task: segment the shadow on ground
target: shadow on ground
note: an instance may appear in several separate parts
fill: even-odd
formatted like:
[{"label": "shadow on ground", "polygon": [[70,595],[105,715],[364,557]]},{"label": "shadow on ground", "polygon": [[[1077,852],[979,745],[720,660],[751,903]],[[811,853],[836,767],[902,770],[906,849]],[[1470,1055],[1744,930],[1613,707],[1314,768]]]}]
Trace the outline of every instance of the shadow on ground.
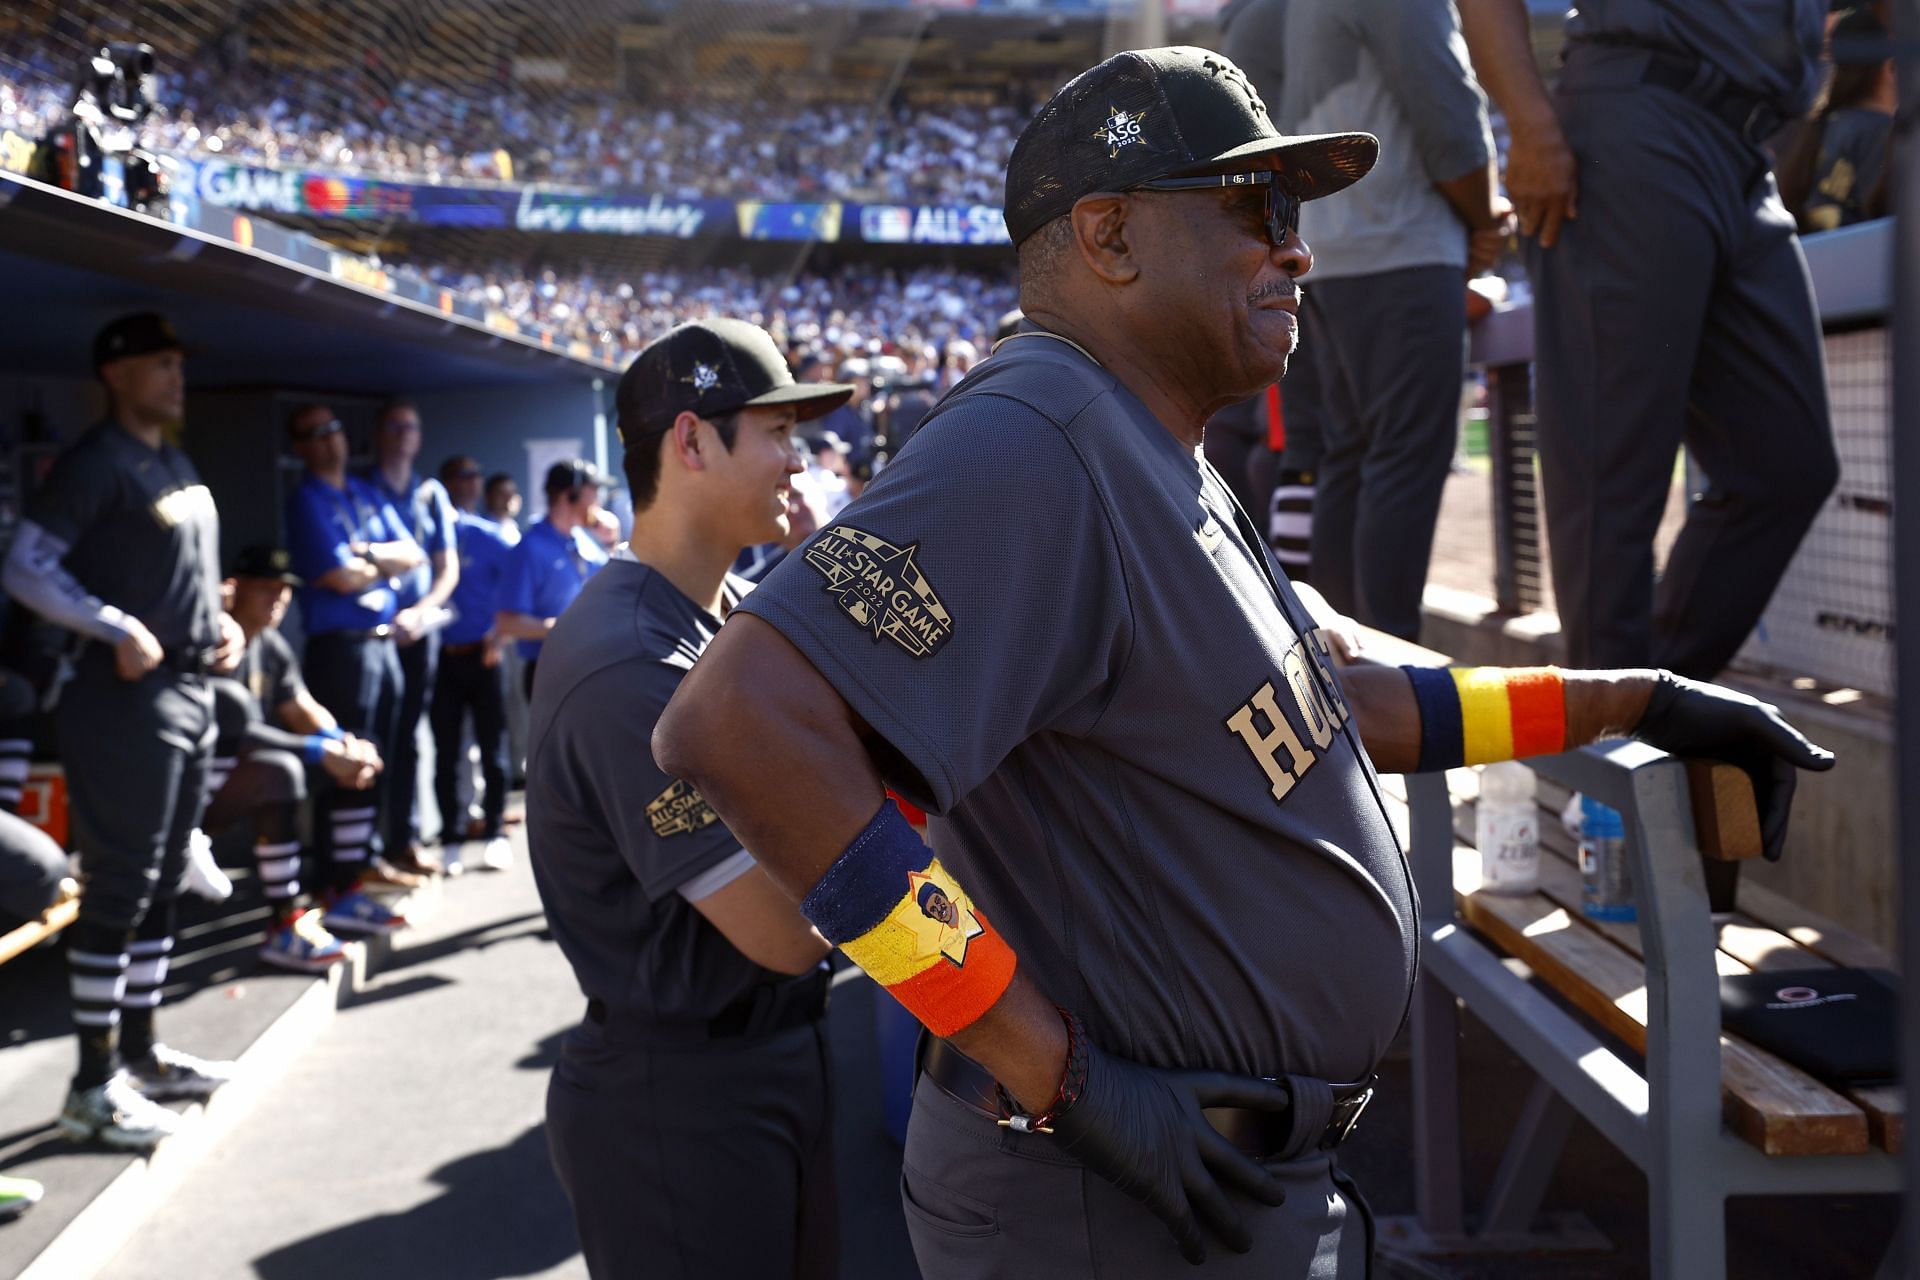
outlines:
[{"label": "shadow on ground", "polygon": [[470,1154],[440,1167],[430,1176],[444,1189],[438,1196],[410,1209],[368,1218],[283,1246],[254,1260],[256,1273],[263,1280],[339,1280],[344,1259],[369,1268],[368,1274],[501,1280],[543,1273],[579,1252],[568,1205],[550,1170],[544,1125],[534,1125],[505,1147]]}]

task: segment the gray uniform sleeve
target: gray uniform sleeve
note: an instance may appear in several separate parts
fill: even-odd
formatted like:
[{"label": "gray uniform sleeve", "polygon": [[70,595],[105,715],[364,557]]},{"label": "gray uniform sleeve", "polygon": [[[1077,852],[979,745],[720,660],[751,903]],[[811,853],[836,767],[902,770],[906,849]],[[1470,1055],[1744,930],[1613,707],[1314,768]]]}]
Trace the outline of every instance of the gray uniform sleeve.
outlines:
[{"label": "gray uniform sleeve", "polygon": [[[563,717],[567,729],[544,749],[564,753],[557,772],[576,793],[567,809],[575,815],[598,815],[597,830],[610,834],[621,858],[650,901],[657,901],[733,856],[742,847],[692,784],[665,776],[653,762],[651,741],[654,725],[684,673],[661,663],[636,659],[605,668],[582,681],[567,696],[576,713]],[[591,714],[577,714],[581,707],[592,708]]]},{"label": "gray uniform sleeve", "polygon": [[1487,164],[1494,151],[1485,98],[1473,74],[1458,13],[1452,0],[1355,0],[1347,17],[1378,63],[1383,77],[1399,98],[1413,135],[1415,149],[1429,178],[1436,182],[1454,179]]},{"label": "gray uniform sleeve", "polygon": [[71,548],[68,543],[29,519],[20,523],[0,573],[0,584],[10,596],[54,623],[109,645],[117,645],[127,634],[128,614],[92,596],[64,567],[63,560]]},{"label": "gray uniform sleeve", "polygon": [[[878,761],[891,784],[917,803],[943,812],[987,776],[1016,745],[1044,729],[1083,735],[1096,725],[1130,651],[1133,624],[1110,514],[1066,431],[1018,401],[977,393],[935,417],[837,520],[777,567],[739,608],[772,623],[800,650],[901,759]],[[1112,412],[1103,396],[1082,413]]]}]

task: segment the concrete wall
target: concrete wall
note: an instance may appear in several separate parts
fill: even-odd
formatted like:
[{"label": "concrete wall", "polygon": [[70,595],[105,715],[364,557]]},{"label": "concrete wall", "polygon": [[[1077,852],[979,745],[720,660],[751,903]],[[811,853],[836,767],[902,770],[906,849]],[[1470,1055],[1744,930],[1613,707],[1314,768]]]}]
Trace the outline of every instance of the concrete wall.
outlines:
[{"label": "concrete wall", "polygon": [[582,455],[602,467],[618,467],[620,450],[602,406],[611,389],[599,380],[534,387],[433,393],[416,397],[423,423],[422,473],[437,471],[444,458],[461,452],[475,457],[486,472],[504,471],[516,477],[526,502],[522,525],[538,519],[545,506],[541,490],[545,473],[535,474],[529,464],[528,440],[579,440]]}]

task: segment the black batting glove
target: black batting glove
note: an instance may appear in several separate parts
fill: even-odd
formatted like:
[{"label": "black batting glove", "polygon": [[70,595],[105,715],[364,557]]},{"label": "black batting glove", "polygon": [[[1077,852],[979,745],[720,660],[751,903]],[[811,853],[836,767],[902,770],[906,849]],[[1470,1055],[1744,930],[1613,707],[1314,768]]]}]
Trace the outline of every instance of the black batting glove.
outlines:
[{"label": "black batting glove", "polygon": [[1054,1113],[1051,1123],[1056,1137],[1082,1164],[1146,1206],[1166,1223],[1188,1262],[1198,1265],[1207,1257],[1201,1223],[1236,1253],[1249,1252],[1253,1239],[1226,1194],[1232,1187],[1267,1205],[1281,1205],[1286,1193],[1276,1178],[1238,1150],[1207,1123],[1201,1108],[1224,1105],[1286,1112],[1290,1105],[1289,1091],[1277,1084],[1214,1072],[1157,1070],[1105,1054],[1089,1043],[1085,1086],[1072,1102]]},{"label": "black batting glove", "polygon": [[1835,762],[1834,754],[1812,743],[1782,717],[1776,707],[1722,686],[1692,681],[1663,670],[1657,673],[1655,685],[1634,737],[1676,756],[1717,758],[1740,767],[1752,779],[1765,857],[1777,861],[1782,853],[1798,769],[1827,772]]}]

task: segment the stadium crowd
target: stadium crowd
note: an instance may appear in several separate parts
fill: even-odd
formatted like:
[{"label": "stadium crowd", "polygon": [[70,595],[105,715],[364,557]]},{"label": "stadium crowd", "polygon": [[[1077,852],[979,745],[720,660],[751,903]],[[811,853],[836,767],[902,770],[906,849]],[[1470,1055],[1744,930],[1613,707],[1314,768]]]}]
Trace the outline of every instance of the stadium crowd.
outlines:
[{"label": "stadium crowd", "polygon": [[[999,204],[1007,153],[1030,111],[1019,105],[955,101],[921,106],[833,101],[685,100],[652,106],[590,93],[360,79],[208,62],[156,74],[156,109],[143,128],[143,144],[158,153],[412,181],[511,180],[639,189],[677,198],[725,197],[770,200],[853,199],[936,204]],[[0,126],[37,139],[71,106],[73,69],[37,47],[0,55]]]},{"label": "stadium crowd", "polygon": [[471,268],[424,260],[414,266],[433,281],[453,288],[520,323],[550,324],[569,337],[617,346],[622,363],[655,337],[688,320],[732,315],[765,326],[779,339],[835,363],[847,356],[944,346],[959,339],[981,347],[995,318],[1014,307],[1018,292],[1010,275],[928,266],[902,273],[868,264],[851,264],[830,272],[806,272],[783,282],[732,267],[650,270],[625,278],[583,267],[577,275],[552,267],[530,269],[508,261]]}]

